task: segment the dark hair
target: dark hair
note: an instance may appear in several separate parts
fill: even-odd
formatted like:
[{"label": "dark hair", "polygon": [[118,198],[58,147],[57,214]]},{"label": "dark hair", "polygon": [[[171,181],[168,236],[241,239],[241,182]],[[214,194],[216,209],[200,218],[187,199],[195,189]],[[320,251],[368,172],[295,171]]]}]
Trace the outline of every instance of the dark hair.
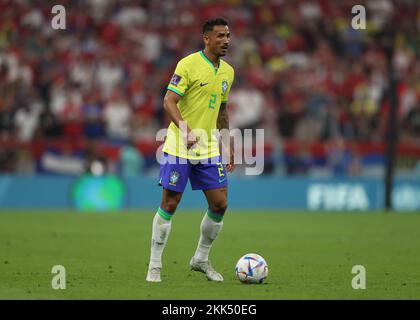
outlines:
[{"label": "dark hair", "polygon": [[217,25],[221,25],[226,26],[228,25],[228,23],[225,19],[221,18],[214,18],[208,20],[204,23],[202,31],[203,31],[203,34],[209,31],[213,31],[213,27]]}]

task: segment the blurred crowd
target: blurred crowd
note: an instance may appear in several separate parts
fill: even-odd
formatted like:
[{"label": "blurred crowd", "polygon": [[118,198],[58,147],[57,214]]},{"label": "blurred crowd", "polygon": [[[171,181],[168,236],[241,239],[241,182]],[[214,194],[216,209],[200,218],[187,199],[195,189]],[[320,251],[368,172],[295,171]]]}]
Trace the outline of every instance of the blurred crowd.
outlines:
[{"label": "blurred crowd", "polygon": [[[0,144],[0,172],[32,172],[51,167],[51,156],[71,155],[79,163],[68,166],[69,172],[83,171],[90,151],[99,149],[91,145],[111,144],[121,147],[115,166],[123,171],[137,172],[126,168],[140,167],[139,172],[143,170],[149,159],[154,159],[154,152],[144,152],[138,146],[155,140],[157,131],[167,125],[168,120],[163,110],[162,100],[177,61],[183,57],[202,48],[201,25],[210,17],[223,16],[230,22],[231,44],[226,60],[234,66],[236,74],[228,105],[232,128],[264,128],[266,140],[275,152],[267,168],[275,172],[275,155],[285,141],[292,140],[304,143],[333,141],[333,151],[325,157],[327,164],[337,159],[336,152],[340,148],[347,164],[343,172],[350,174],[360,172],[357,154],[344,147],[348,141],[381,142],[385,139],[391,101],[390,78],[395,76],[397,97],[397,124],[400,142],[420,145],[420,61],[419,57],[420,5],[418,0],[266,0],[232,0],[228,1],[188,0],[143,1],[139,0],[78,0],[58,1],[30,0],[0,0]],[[304,172],[312,165],[306,161],[307,150],[301,150],[296,157],[286,162],[286,173]],[[352,6],[360,3],[366,7],[366,30],[356,30],[351,27]],[[51,8],[58,3],[66,8],[66,30],[53,30]],[[47,141],[61,138],[65,147],[45,149],[38,155],[26,147],[37,141]],[[88,141],[84,150],[72,150],[71,141]],[[295,160],[303,156],[296,171]],[[57,164],[65,163],[58,158]]]}]

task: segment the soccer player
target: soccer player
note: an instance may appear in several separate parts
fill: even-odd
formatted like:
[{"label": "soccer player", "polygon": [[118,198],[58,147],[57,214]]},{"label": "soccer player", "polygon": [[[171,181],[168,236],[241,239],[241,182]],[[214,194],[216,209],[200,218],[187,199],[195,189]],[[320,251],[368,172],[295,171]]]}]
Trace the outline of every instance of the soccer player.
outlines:
[{"label": "soccer player", "polygon": [[161,204],[153,220],[150,261],[146,280],[152,282],[161,282],[162,254],[171,229],[171,222],[189,178],[193,190],[202,190],[207,200],[208,208],[201,222],[199,242],[195,253],[190,262],[190,269],[204,273],[210,281],[223,281],[222,275],[215,271],[209,260],[209,253],[213,242],[222,228],[224,215],[227,207],[227,172],[232,172],[235,167],[232,147],[228,151],[229,160],[225,167],[221,160],[218,139],[214,133],[216,129],[229,129],[229,120],[226,106],[231,86],[234,79],[234,69],[220,58],[227,54],[231,34],[226,20],[219,18],[207,20],[203,26],[203,38],[205,49],[189,55],[178,62],[164,98],[164,108],[171,120],[163,149],[163,156],[161,163],[159,184],[163,187]]}]

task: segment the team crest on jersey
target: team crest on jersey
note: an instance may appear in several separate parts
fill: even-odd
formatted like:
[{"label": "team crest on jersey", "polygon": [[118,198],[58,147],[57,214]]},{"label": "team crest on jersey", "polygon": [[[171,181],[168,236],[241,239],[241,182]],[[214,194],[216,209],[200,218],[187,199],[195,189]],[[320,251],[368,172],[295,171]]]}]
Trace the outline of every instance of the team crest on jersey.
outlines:
[{"label": "team crest on jersey", "polygon": [[182,78],[182,77],[176,74],[173,74],[173,76],[170,82],[170,84],[175,85],[173,86],[177,86],[181,80]]},{"label": "team crest on jersey", "polygon": [[170,175],[170,183],[168,184],[173,185],[175,186],[179,179],[180,174],[176,171],[172,171]]},{"label": "team crest on jersey", "polygon": [[227,80],[223,80],[222,83],[222,91],[224,95],[225,93],[226,92],[228,87],[228,83]]}]

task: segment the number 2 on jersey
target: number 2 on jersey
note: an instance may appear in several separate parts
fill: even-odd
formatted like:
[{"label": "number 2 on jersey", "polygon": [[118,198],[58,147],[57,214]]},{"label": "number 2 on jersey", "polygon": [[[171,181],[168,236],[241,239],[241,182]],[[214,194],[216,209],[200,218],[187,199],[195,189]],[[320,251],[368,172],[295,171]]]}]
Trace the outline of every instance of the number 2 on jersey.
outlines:
[{"label": "number 2 on jersey", "polygon": [[211,98],[209,102],[209,106],[207,106],[211,109],[215,109],[216,102],[217,100],[217,95],[215,94],[211,94]]}]

